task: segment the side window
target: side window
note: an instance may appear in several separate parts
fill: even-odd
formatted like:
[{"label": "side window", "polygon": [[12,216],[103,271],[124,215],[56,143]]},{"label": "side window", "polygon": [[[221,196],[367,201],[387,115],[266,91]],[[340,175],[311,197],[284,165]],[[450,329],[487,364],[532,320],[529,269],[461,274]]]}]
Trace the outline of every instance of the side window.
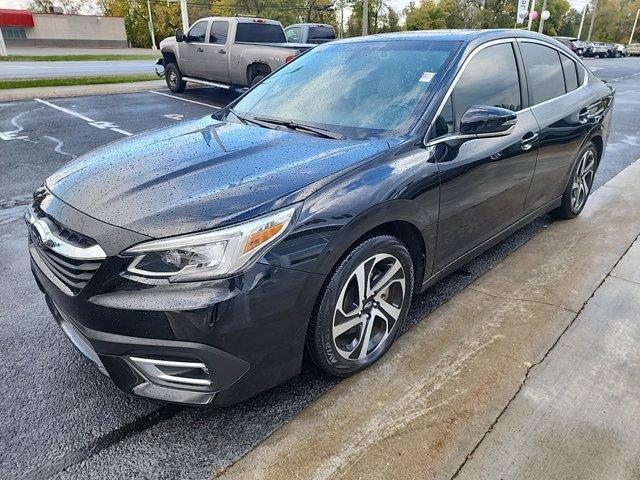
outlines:
[{"label": "side window", "polygon": [[517,111],[522,109],[520,86],[518,71],[513,49],[511,43],[502,43],[483,49],[473,57],[462,74],[453,91],[453,109],[456,131],[459,125],[460,119],[467,109],[475,105],[482,105],[495,106]]},{"label": "side window", "polygon": [[434,123],[435,134],[435,138],[452,133],[453,133],[454,129],[453,106],[452,103],[451,96],[450,96],[445,103],[441,112],[436,119]]},{"label": "side window", "polygon": [[207,21],[200,21],[192,26],[188,33],[188,42],[205,42],[205,39],[207,27]]},{"label": "side window", "polygon": [[576,64],[577,70],[577,76],[579,85],[581,85],[584,83],[585,79],[586,72],[585,68],[581,65],[580,64]]},{"label": "side window", "polygon": [[565,82],[566,90],[568,92],[572,91],[578,88],[578,79],[576,67],[576,63],[568,57],[564,55],[560,55],[561,59]]},{"label": "side window", "polygon": [[212,23],[211,30],[209,38],[209,43],[217,44],[221,44],[223,45],[227,43],[228,30],[229,26],[228,22],[224,21],[214,21]]},{"label": "side window", "polygon": [[287,29],[286,34],[287,42],[294,43],[300,43],[301,41],[301,28],[299,27],[293,27],[289,29]]},{"label": "side window", "polygon": [[527,73],[527,77],[533,97],[531,103],[535,105],[562,95],[566,93],[564,81],[564,77],[558,51],[552,48],[533,43],[523,42],[521,46],[522,53]]}]

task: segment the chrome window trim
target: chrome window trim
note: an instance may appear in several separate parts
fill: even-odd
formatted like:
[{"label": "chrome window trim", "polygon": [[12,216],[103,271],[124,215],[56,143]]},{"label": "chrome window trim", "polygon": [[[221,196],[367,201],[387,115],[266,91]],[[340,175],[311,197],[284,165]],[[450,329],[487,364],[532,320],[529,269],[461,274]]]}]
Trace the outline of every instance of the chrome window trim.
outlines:
[{"label": "chrome window trim", "polygon": [[104,260],[107,256],[101,247],[97,244],[87,248],[81,248],[71,244],[53,234],[45,221],[37,218],[30,212],[25,212],[25,222],[30,226],[36,229],[42,241],[48,249],[65,257],[77,260]]},{"label": "chrome window trim", "polygon": [[[474,49],[465,60],[450,85],[444,98],[433,117],[435,120],[440,115],[453,90],[455,89],[460,78],[466,69],[471,60],[481,51],[491,46],[504,43],[536,43],[553,49],[566,56],[585,69],[585,73],[583,83],[576,89],[559,96],[534,105],[530,105],[520,110],[516,111],[516,115],[567,95],[572,94],[580,90],[588,84],[590,70],[579,60],[577,61],[569,56],[559,48],[545,41],[535,39],[514,37],[509,37],[490,41],[483,44]],[[433,127],[433,122],[427,130],[423,138],[423,146],[428,147],[450,139],[454,136],[458,139],[463,139],[468,137],[454,133],[446,139],[442,136],[428,142],[427,139]],[[528,78],[525,84],[529,87]]]}]

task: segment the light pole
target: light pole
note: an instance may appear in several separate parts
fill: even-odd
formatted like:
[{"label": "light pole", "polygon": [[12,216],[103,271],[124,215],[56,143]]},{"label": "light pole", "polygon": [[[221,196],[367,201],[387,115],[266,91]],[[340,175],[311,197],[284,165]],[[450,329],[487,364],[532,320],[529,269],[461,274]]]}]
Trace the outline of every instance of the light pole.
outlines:
[{"label": "light pole", "polygon": [[577,37],[579,41],[580,40],[586,14],[587,8],[587,3],[584,4],[580,25],[579,28],[579,30]]},{"label": "light pole", "polygon": [[363,0],[363,9],[362,30],[362,35],[364,36],[368,35],[368,0]]},{"label": "light pole", "polygon": [[587,42],[590,42],[594,25],[596,13],[598,2],[598,0],[594,0],[593,10],[588,33]]},{"label": "light pole", "polygon": [[629,40],[629,45],[632,43],[635,30],[636,30],[637,25],[639,16],[640,16],[640,8],[639,8],[636,15],[632,30],[631,31],[630,37]]},{"label": "light pole", "polygon": [[542,9],[540,15],[540,19],[538,33],[543,33],[545,18],[545,13],[547,5],[547,0],[544,0],[543,3]]},{"label": "light pole", "polygon": [[152,44],[152,50],[156,53],[157,49],[155,38],[153,23],[150,4],[150,0],[147,0],[148,13],[149,17],[149,23],[148,25],[151,36]]},{"label": "light pole", "polygon": [[527,29],[530,30],[531,30],[533,20],[532,15],[535,9],[535,6],[536,0],[532,0],[531,5],[530,11],[529,12],[528,25]]}]

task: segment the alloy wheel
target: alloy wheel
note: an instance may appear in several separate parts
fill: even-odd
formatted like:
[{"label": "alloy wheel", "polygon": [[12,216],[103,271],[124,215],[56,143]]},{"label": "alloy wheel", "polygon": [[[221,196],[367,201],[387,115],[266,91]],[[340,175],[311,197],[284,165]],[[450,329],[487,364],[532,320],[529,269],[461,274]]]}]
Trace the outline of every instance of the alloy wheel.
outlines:
[{"label": "alloy wheel", "polygon": [[169,73],[169,82],[172,86],[176,86],[178,83],[178,79],[177,75],[175,71],[171,70]]},{"label": "alloy wheel", "polygon": [[360,263],[346,281],[340,293],[334,312],[332,327],[332,339],[339,354],[346,360],[357,361],[365,360],[376,352],[389,336],[394,326],[400,317],[405,297],[406,281],[405,272],[400,261],[395,256],[388,254],[377,254]]},{"label": "alloy wheel", "polygon": [[571,197],[571,207],[574,212],[579,212],[584,205],[589,194],[592,186],[595,173],[595,168],[596,162],[594,150],[587,150],[580,159],[578,166],[575,171],[572,184]]}]

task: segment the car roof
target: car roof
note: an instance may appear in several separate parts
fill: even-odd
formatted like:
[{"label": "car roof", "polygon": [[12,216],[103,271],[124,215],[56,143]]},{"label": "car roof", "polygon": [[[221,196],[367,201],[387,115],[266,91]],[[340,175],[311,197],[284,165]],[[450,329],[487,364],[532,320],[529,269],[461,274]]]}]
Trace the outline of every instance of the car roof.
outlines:
[{"label": "car roof", "polygon": [[328,24],[324,24],[320,23],[311,22],[309,23],[299,23],[288,25],[286,28],[297,26],[316,26],[329,27],[333,28],[332,25]]},{"label": "car roof", "polygon": [[489,40],[505,38],[531,38],[546,41],[553,44],[555,41],[552,37],[527,30],[509,29],[488,29],[484,30],[462,29],[457,30],[444,30],[410,31],[376,34],[363,37],[354,37],[333,42],[331,44],[340,43],[379,41],[403,41],[420,40],[443,41],[457,41],[465,43],[469,43],[476,40]]},{"label": "car roof", "polygon": [[277,20],[258,18],[260,17],[245,17],[241,16],[225,17],[212,16],[208,17],[204,17],[197,20],[220,21],[227,21],[234,20],[240,23],[255,23],[275,25],[282,25]]}]

